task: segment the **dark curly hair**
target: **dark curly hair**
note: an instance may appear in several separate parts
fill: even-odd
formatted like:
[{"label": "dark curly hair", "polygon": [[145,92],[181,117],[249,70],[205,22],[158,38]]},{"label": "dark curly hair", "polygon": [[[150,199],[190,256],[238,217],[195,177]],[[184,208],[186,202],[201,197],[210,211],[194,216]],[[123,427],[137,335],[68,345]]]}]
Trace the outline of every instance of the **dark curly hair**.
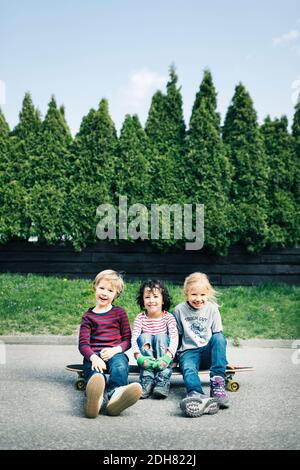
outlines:
[{"label": "dark curly hair", "polygon": [[159,289],[162,295],[163,301],[162,306],[163,310],[167,310],[170,308],[171,304],[171,300],[170,295],[167,288],[161,280],[158,280],[148,279],[141,284],[138,292],[136,298],[137,303],[143,311],[145,309],[143,297],[144,291],[147,288],[151,290],[152,291],[155,289]]}]

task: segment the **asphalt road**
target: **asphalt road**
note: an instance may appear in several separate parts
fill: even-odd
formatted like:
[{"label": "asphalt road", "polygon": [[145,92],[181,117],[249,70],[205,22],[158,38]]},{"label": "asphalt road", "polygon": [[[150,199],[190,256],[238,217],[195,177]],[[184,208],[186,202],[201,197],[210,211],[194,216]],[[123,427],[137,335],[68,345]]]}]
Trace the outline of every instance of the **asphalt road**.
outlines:
[{"label": "asphalt road", "polygon": [[[83,412],[84,393],[74,389],[76,375],[64,370],[65,364],[81,362],[81,357],[75,346],[33,345],[6,345],[6,364],[0,364],[0,394],[1,398],[0,425],[0,449],[105,449],[189,450],[212,449],[300,449],[300,399],[299,395],[300,375],[300,361],[292,361],[296,350],[273,348],[228,348],[228,358],[230,363],[255,366],[254,372],[240,374],[239,379],[241,387],[239,392],[230,393],[231,407],[227,410],[220,410],[218,414],[191,419],[183,416],[178,404],[185,394],[182,377],[174,377],[169,398],[165,400],[146,399],[140,401],[117,418],[103,414],[94,420],[85,419]],[[208,392],[208,377],[203,375],[203,382]]]}]

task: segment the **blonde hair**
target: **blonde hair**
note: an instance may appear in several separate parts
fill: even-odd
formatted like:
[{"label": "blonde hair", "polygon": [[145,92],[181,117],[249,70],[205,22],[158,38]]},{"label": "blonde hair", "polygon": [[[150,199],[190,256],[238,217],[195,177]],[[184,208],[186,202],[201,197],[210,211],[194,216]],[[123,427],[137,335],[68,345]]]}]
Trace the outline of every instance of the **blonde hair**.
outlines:
[{"label": "blonde hair", "polygon": [[210,283],[207,275],[203,273],[198,272],[194,272],[187,277],[185,278],[184,285],[183,289],[185,294],[187,294],[193,284],[198,284],[202,287],[206,289],[208,294],[208,299],[214,302],[215,303],[217,303],[217,296],[220,294],[213,287]]},{"label": "blonde hair", "polygon": [[93,288],[95,291],[100,282],[104,279],[110,282],[111,284],[117,292],[117,294],[115,298],[119,297],[123,291],[125,286],[123,278],[121,274],[113,270],[108,269],[102,271],[97,274],[93,283]]}]

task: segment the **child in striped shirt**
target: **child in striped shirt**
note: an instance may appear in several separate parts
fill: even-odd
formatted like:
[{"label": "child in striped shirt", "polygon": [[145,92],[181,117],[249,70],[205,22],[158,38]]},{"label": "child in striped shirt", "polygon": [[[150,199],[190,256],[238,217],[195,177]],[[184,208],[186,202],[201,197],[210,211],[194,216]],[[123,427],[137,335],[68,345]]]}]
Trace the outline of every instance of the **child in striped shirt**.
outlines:
[{"label": "child in striped shirt", "polygon": [[140,381],[143,391],[141,398],[148,398],[151,393],[157,398],[165,398],[168,396],[172,371],[171,363],[172,359],[175,355],[178,345],[178,333],[176,321],[173,315],[167,311],[171,303],[170,297],[167,289],[161,281],[157,280],[149,280],[142,283],[137,296],[137,302],[144,311],[138,314],[134,322],[132,338],[132,346],[134,355],[140,368]]},{"label": "child in striped shirt", "polygon": [[[113,301],[121,294],[124,288],[124,283],[120,274],[112,270],[104,270],[97,275],[94,282],[95,298],[96,305],[85,312],[82,318],[79,335],[79,349],[84,358],[83,369],[85,378],[87,382],[86,391],[85,414],[88,418],[96,418],[99,414],[105,390],[108,401],[106,409],[108,415],[114,416],[118,415],[126,408],[138,401],[142,393],[141,385],[137,383],[128,384],[129,361],[125,351],[131,347],[131,332],[127,314],[125,310],[117,306],[113,305]],[[109,373],[108,381],[104,373]]]}]

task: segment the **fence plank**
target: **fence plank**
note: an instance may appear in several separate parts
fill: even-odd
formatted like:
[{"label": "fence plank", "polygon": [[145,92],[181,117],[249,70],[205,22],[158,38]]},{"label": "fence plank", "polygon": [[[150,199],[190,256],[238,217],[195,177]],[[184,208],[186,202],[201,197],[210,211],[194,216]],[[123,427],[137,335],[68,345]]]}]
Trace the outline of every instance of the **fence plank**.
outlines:
[{"label": "fence plank", "polygon": [[186,275],[194,271],[199,271],[207,273],[213,283],[221,285],[249,285],[270,281],[300,284],[300,247],[292,248],[265,249],[259,254],[252,255],[246,252],[245,247],[237,246],[231,248],[227,257],[222,257],[212,254],[207,250],[193,251],[179,251],[174,249],[166,253],[161,253],[147,242],[127,243],[116,245],[105,241],[89,247],[80,252],[76,252],[69,246],[49,246],[42,244],[15,241],[0,247],[0,272],[34,273],[48,275],[61,275],[73,278],[93,278],[100,270],[109,268],[126,272],[126,279],[138,279],[149,277],[155,277],[181,283]]}]

